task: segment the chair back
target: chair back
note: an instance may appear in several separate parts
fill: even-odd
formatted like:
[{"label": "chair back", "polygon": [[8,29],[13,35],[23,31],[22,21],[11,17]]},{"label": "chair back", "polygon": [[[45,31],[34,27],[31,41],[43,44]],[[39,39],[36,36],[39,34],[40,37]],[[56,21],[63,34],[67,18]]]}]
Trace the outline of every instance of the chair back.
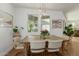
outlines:
[{"label": "chair back", "polygon": [[62,46],[62,41],[64,40],[49,40],[48,43],[48,50],[59,51],[59,50]]},{"label": "chair back", "polygon": [[30,41],[30,49],[31,51],[35,51],[40,52],[38,51],[42,52],[39,50],[45,50],[45,41],[43,40],[32,40],[34,41]]}]

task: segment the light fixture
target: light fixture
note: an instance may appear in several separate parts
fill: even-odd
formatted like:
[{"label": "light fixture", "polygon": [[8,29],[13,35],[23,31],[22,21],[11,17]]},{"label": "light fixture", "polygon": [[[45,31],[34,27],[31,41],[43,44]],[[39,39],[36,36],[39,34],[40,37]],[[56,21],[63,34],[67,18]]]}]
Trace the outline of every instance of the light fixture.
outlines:
[{"label": "light fixture", "polygon": [[41,8],[40,6],[41,14],[46,14],[47,8],[46,3],[41,3]]}]

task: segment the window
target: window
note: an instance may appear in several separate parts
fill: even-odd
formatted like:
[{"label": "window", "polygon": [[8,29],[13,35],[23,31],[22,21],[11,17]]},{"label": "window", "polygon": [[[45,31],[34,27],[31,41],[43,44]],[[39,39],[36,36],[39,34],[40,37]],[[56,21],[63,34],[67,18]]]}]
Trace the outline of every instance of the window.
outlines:
[{"label": "window", "polygon": [[37,16],[29,15],[28,18],[28,23],[27,21],[28,25],[27,23],[28,27],[27,25],[28,29],[28,32],[38,32],[38,17]]},{"label": "window", "polygon": [[41,19],[42,17],[41,24],[41,29],[42,31],[46,30],[50,32],[50,17],[48,16],[42,16]]}]

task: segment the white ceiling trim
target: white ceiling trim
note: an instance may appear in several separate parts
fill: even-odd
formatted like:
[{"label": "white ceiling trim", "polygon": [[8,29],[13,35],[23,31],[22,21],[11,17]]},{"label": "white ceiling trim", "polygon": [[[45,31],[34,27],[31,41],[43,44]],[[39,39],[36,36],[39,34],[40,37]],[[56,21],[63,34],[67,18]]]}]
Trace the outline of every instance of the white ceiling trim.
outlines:
[{"label": "white ceiling trim", "polygon": [[74,8],[79,6],[79,4],[77,3],[15,3],[11,5],[15,6],[13,7],[19,8],[23,8],[34,9],[38,10],[42,8],[43,10],[47,9],[45,10],[56,10],[54,11],[58,10],[56,11],[62,11],[66,12]]}]

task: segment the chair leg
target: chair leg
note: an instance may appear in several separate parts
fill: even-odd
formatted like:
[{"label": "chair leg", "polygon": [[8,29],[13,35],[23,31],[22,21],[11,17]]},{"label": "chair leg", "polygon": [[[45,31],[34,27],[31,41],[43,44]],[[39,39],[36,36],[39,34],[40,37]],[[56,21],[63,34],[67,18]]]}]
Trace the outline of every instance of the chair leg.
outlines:
[{"label": "chair leg", "polygon": [[41,55],[43,56],[44,54],[42,51]]},{"label": "chair leg", "polygon": [[44,55],[45,57],[47,53],[47,52],[45,50]]},{"label": "chair leg", "polygon": [[45,51],[45,55],[48,56],[48,51]]},{"label": "chair leg", "polygon": [[43,52],[43,56],[45,56],[45,52]]},{"label": "chair leg", "polygon": [[26,56],[27,55],[26,48],[24,48],[24,55]]},{"label": "chair leg", "polygon": [[63,55],[59,52],[55,52],[57,56],[61,56]]},{"label": "chair leg", "polygon": [[33,54],[29,51],[27,51],[26,55],[29,56]]}]

